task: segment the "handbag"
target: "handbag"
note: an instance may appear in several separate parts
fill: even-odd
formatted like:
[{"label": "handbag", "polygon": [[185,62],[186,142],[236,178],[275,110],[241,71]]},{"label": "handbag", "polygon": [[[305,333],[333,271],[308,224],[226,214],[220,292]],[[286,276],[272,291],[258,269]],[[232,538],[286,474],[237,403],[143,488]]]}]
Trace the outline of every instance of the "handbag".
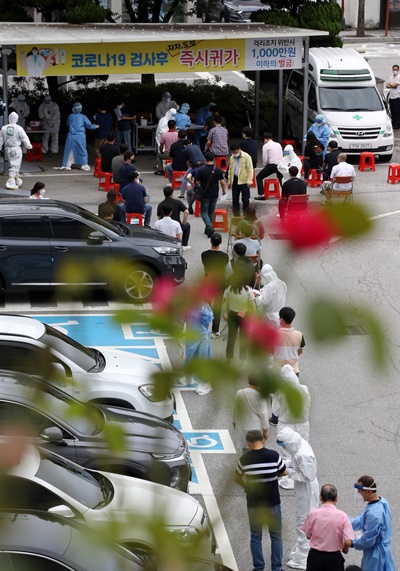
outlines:
[{"label": "handbag", "polygon": [[203,189],[202,185],[197,185],[195,189],[194,196],[195,200],[202,202],[204,195],[208,189],[215,171],[213,170],[205,188]]}]

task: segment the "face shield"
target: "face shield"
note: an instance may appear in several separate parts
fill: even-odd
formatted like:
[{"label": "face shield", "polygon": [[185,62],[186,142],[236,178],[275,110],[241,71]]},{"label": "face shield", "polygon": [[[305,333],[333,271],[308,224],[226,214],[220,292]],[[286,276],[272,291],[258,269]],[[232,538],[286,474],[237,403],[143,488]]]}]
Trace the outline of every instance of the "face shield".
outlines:
[{"label": "face shield", "polygon": [[361,492],[364,490],[369,490],[375,493],[377,489],[376,486],[375,482],[373,482],[372,486],[368,487],[363,485],[359,483],[354,483],[354,499],[356,504],[361,504],[365,502],[365,500]]}]

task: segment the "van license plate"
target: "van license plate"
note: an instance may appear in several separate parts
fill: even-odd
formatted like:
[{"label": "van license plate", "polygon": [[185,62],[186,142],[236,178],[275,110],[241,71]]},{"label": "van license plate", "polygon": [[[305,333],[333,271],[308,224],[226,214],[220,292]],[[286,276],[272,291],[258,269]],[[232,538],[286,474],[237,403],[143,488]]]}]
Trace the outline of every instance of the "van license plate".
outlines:
[{"label": "van license plate", "polygon": [[372,148],[372,144],[350,144],[350,149],[370,149]]}]

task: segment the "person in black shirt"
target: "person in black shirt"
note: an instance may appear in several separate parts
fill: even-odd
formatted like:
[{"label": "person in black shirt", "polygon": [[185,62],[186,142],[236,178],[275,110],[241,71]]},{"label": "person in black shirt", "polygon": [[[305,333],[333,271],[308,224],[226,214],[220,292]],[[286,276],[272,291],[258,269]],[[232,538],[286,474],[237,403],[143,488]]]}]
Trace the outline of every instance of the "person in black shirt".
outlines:
[{"label": "person in black shirt", "polygon": [[113,214],[113,220],[118,222],[123,221],[125,217],[122,214],[120,205],[114,202],[116,198],[116,193],[113,189],[107,192],[107,200],[98,206],[98,217],[105,219],[105,212],[109,211],[109,208],[112,208]]},{"label": "person in black shirt", "polygon": [[120,169],[119,177],[120,179],[120,193],[127,184],[128,184],[129,180],[128,179],[129,173],[138,171],[133,164],[135,157],[134,153],[131,151],[127,151],[124,155],[124,162]]},{"label": "person in black shirt", "polygon": [[172,171],[185,171],[186,173],[187,167],[186,159],[183,155],[183,151],[185,147],[184,142],[187,136],[187,131],[181,128],[178,132],[178,140],[170,146],[169,156],[172,160],[172,163],[167,164],[165,169],[170,183],[172,182]]},{"label": "person in black shirt", "polygon": [[329,141],[328,146],[328,151],[325,157],[322,168],[323,168],[323,180],[326,181],[330,178],[333,166],[338,165],[338,156],[341,152],[336,141]]},{"label": "person in black shirt", "polygon": [[212,325],[212,330],[211,337],[215,338],[220,335],[219,331],[223,293],[226,285],[225,272],[226,267],[229,261],[229,257],[227,253],[221,251],[220,246],[222,241],[222,237],[220,233],[214,232],[210,239],[211,245],[210,249],[202,252],[201,255],[201,260],[204,267],[204,272],[206,277],[212,277],[219,290],[217,295],[213,298],[212,306],[214,317]]},{"label": "person in black shirt", "polygon": [[115,145],[116,138],[114,133],[110,133],[107,137],[107,142],[101,146],[100,150],[101,162],[101,168],[102,172],[108,173],[112,172],[112,159],[119,155],[119,147]]},{"label": "person in black shirt", "polygon": [[215,156],[211,151],[207,151],[205,154],[206,165],[198,170],[196,178],[196,184],[201,186],[203,190],[203,197],[201,203],[201,216],[206,228],[204,232],[209,238],[214,232],[212,227],[215,209],[218,199],[219,193],[219,183],[221,184],[222,190],[222,194],[226,195],[226,184],[223,171],[220,168],[216,167],[214,162]]},{"label": "person in black shirt", "polygon": [[246,254],[247,249],[245,244],[239,242],[233,245],[233,258],[228,265],[226,269],[227,285],[235,285],[235,280],[237,275],[242,275],[244,283],[250,287],[254,287],[256,276],[256,268],[253,262]]},{"label": "person in black shirt", "polygon": [[263,522],[268,522],[269,533],[271,541],[271,571],[282,571],[283,548],[280,498],[278,482],[278,478],[288,474],[286,467],[279,453],[264,447],[265,441],[262,432],[258,430],[252,430],[246,433],[246,438],[249,449],[239,460],[235,473],[235,482],[246,490],[247,508],[249,518],[251,535],[250,546],[253,562],[253,569],[259,571],[264,570],[265,566],[262,547],[262,540]]},{"label": "person in black shirt", "polygon": [[245,152],[250,155],[252,160],[253,168],[257,168],[258,152],[258,144],[256,140],[254,140],[254,133],[252,128],[247,126],[242,129],[242,135],[243,139],[240,142],[240,148]]},{"label": "person in black shirt", "polygon": [[323,160],[323,151],[324,147],[313,132],[309,131],[306,137],[306,144],[304,152],[304,179],[307,180],[310,169],[318,169],[322,168]]},{"label": "person in black shirt", "polygon": [[[282,194],[278,204],[279,215],[282,220],[287,212],[288,199],[290,195],[303,195],[307,194],[307,188],[306,183],[302,178],[298,178],[298,174],[299,170],[296,166],[291,166],[288,171],[290,176],[289,180],[284,183],[282,187]],[[291,205],[297,207],[295,211],[301,211],[307,209],[307,204]]]},{"label": "person in black shirt", "polygon": [[[185,204],[180,200],[173,198],[173,190],[171,186],[166,186],[163,190],[165,199],[158,204],[157,211],[158,220],[163,218],[163,205],[169,206],[172,210],[171,218],[179,223],[182,229],[182,244],[183,250],[187,250],[191,249],[188,243],[191,227],[188,221],[189,212]],[[181,221],[181,212],[183,216]]]}]

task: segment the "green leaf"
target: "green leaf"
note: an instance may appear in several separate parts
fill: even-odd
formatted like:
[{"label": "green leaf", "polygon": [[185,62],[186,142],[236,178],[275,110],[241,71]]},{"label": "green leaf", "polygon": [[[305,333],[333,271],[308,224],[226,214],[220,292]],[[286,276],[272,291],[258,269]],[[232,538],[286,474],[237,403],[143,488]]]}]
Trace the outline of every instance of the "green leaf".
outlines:
[{"label": "green leaf", "polygon": [[373,364],[379,370],[385,369],[388,363],[389,355],[387,348],[388,347],[386,337],[385,339],[385,334],[381,325],[377,318],[373,315],[369,309],[364,307],[364,308],[358,310],[358,315],[364,323],[370,337],[370,353]]},{"label": "green leaf", "polygon": [[107,444],[110,451],[119,453],[126,450],[124,430],[117,424],[105,423],[103,431],[105,438]]},{"label": "green leaf", "polygon": [[320,298],[313,301],[310,307],[308,315],[311,332],[314,339],[321,342],[339,338],[346,335],[345,320],[346,313],[345,309],[338,304],[327,299]]},{"label": "green leaf", "polygon": [[347,238],[350,238],[369,231],[371,229],[372,225],[369,212],[362,206],[354,204],[337,204],[333,203],[331,207],[325,211],[327,215],[331,217],[334,223],[340,230],[340,236]]},{"label": "green leaf", "polygon": [[283,394],[286,400],[289,410],[293,417],[297,419],[301,417],[303,409],[303,397],[301,392],[294,386],[292,386],[284,382],[281,382],[279,388],[279,389]]}]

